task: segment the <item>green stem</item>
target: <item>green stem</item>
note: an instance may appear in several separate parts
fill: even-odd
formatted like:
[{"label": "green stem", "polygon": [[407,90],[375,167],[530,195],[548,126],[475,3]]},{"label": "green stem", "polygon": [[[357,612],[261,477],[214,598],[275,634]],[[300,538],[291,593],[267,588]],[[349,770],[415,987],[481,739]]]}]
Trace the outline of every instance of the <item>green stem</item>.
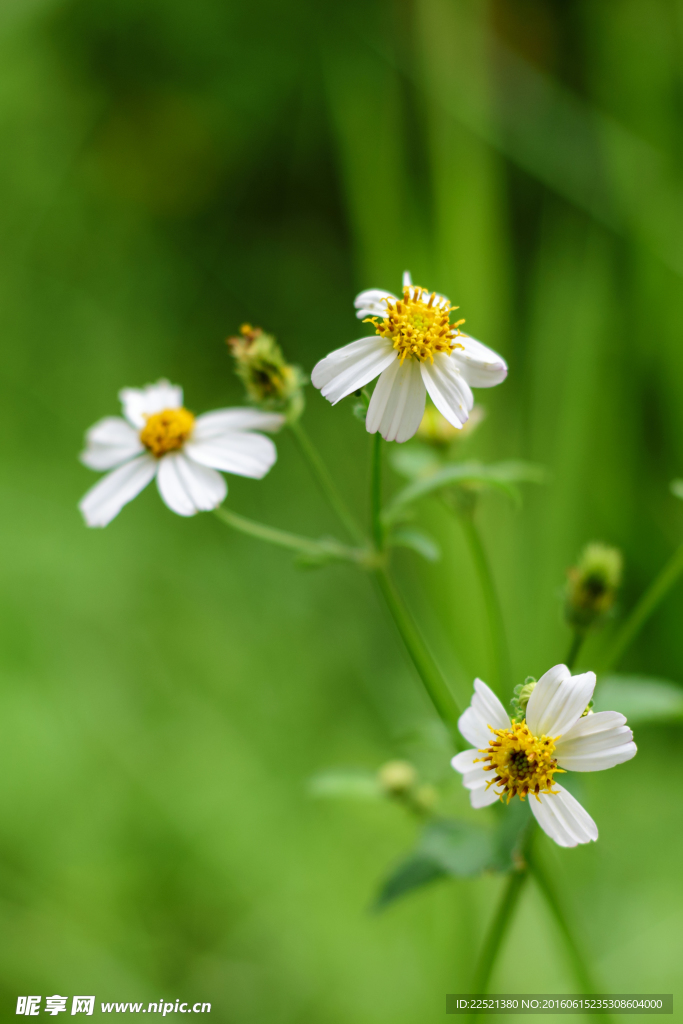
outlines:
[{"label": "green stem", "polygon": [[592,994],[598,991],[584,960],[583,954],[580,946],[567,923],[565,915],[561,907],[557,896],[547,874],[534,853],[531,850],[526,854],[530,869],[556,923],[563,937],[572,962],[576,978],[581,987],[584,994]]},{"label": "green stem", "polygon": [[462,749],[464,744],[458,729],[459,709],[444,678],[426,646],[409,612],[385,570],[377,569],[374,574],[377,584],[407,651],[437,711],[448,730],[457,749]]},{"label": "green stem", "polygon": [[295,420],[289,424],[310,470],[327,501],[351,537],[359,544],[365,544],[365,539],[352,514],[349,510],[322,458],[312,442],[300,420]]},{"label": "green stem", "polygon": [[485,995],[499,953],[523,888],[528,876],[528,870],[525,866],[522,870],[512,872],[509,876],[503,890],[499,904],[484,941],[477,968],[475,972],[472,991],[472,995]]},{"label": "green stem", "polygon": [[382,551],[384,544],[384,532],[381,514],[382,508],[382,435],[378,432],[374,434],[373,443],[371,483],[371,516],[373,540],[378,551]]},{"label": "green stem", "polygon": [[586,634],[584,630],[579,629],[575,629],[568,653],[566,658],[565,663],[570,670],[572,670],[577,659],[584,642]]},{"label": "green stem", "polygon": [[494,654],[498,694],[511,685],[512,674],[503,616],[489,562],[478,530],[471,513],[465,512],[459,517],[479,579],[486,608]]},{"label": "green stem", "polygon": [[214,509],[214,514],[223,522],[234,529],[268,543],[294,551],[313,559],[319,558],[353,562],[369,569],[374,564],[372,555],[365,550],[348,547],[332,539],[313,540],[250,520],[222,506]]},{"label": "green stem", "polygon": [[[374,577],[407,651],[439,715],[446,726],[457,750],[463,749],[463,741],[458,730],[459,709],[441,672],[428,649],[410,613],[384,568],[380,566],[375,569]],[[382,436],[377,432],[373,439],[370,501],[372,530],[377,555],[381,556],[384,544],[384,530],[382,520]]]},{"label": "green stem", "polygon": [[676,550],[638,602],[620,629],[603,666],[603,670],[611,669],[617,664],[644,624],[671,588],[676,582],[683,571],[683,543]]}]

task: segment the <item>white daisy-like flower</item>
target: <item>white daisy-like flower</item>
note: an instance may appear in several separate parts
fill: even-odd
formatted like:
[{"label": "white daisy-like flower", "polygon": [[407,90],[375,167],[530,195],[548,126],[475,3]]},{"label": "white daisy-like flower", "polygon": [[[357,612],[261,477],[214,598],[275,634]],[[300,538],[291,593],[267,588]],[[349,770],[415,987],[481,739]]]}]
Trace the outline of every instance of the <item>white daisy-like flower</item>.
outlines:
[{"label": "white daisy-like flower", "polygon": [[370,289],[359,294],[355,300],[358,318],[373,324],[375,333],[332,352],[316,364],[311,375],[312,382],[333,405],[379,376],[367,413],[366,428],[371,434],[379,431],[387,441],[405,442],[415,434],[424,415],[426,392],[430,395],[436,407],[454,428],[461,428],[467,420],[474,402],[471,387],[491,387],[502,382],[507,374],[507,365],[498,354],[459,330],[463,320],[452,323],[449,314],[455,309],[446,297],[412,284],[410,273],[404,273],[402,299],[381,289]]},{"label": "white daisy-like flower", "polygon": [[161,380],[142,389],[125,388],[119,394],[124,417],[108,417],[97,422],[86,434],[86,447],[79,459],[92,470],[111,471],[85,494],[78,506],[88,526],[104,527],[139,493],[156,477],[158,490],[165,504],[178,515],[187,516],[216,508],[227,496],[227,484],[220,471],[261,479],[277,460],[274,442],[255,430],[277,430],[285,422],[281,415],[248,408],[222,409],[196,417],[184,407],[182,388]]},{"label": "white daisy-like flower", "polygon": [[452,766],[463,775],[463,784],[469,790],[472,807],[481,808],[499,800],[530,796],[530,808],[540,826],[559,846],[570,847],[598,839],[598,829],[591,817],[578,801],[554,779],[554,774],[568,771],[587,772],[608,769],[630,759],[638,752],[624,715],[614,711],[586,713],[597,680],[594,672],[573,676],[565,665],[557,665],[544,674],[533,689],[526,710],[526,721],[511,720],[499,699],[485,683],[476,678],[472,702],[459,719],[459,731],[476,749],[463,751],[452,759]]}]

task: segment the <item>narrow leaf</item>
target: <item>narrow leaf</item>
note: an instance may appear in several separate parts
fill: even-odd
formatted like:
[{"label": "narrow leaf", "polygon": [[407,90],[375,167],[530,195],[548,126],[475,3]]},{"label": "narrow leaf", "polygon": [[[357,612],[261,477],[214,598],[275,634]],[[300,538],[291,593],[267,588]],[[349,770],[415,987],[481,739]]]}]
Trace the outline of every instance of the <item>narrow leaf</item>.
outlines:
[{"label": "narrow leaf", "polygon": [[449,874],[460,877],[465,877],[478,874],[491,867],[495,859],[495,847],[493,833],[489,828],[465,821],[450,819],[436,819],[425,826],[416,852],[436,862]]},{"label": "narrow leaf", "polygon": [[491,829],[464,821],[449,819],[436,819],[429,822],[424,828],[415,850],[391,872],[380,888],[375,904],[375,909],[381,909],[398,898],[441,878],[449,877],[470,877],[495,867],[500,858],[497,848],[495,832]]},{"label": "narrow leaf", "polygon": [[400,897],[446,876],[445,870],[436,862],[419,854],[415,854],[404,861],[386,878],[379,891],[373,907],[377,911],[381,910]]},{"label": "narrow leaf", "polygon": [[516,460],[490,465],[474,462],[466,462],[447,465],[429,475],[415,480],[396,495],[387,511],[387,517],[390,521],[396,510],[410,503],[451,485],[465,484],[486,488],[496,488],[503,491],[515,499],[517,494],[514,484],[524,482],[541,482],[545,475],[542,467]]},{"label": "narrow leaf", "polygon": [[402,526],[392,531],[387,541],[390,546],[398,546],[412,549],[430,562],[436,562],[441,558],[441,552],[439,546],[427,533],[416,527],[410,526]]},{"label": "narrow leaf", "polygon": [[426,477],[438,471],[442,465],[442,461],[432,448],[416,442],[406,446],[398,446],[391,454],[391,465],[398,474],[409,480]]}]

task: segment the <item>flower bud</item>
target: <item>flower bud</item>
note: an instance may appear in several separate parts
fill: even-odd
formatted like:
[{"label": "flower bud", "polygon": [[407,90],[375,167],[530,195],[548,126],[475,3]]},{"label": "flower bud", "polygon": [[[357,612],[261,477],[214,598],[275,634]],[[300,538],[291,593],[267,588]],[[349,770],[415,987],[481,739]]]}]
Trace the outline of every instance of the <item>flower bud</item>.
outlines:
[{"label": "flower bud", "polygon": [[235,371],[244,384],[250,401],[261,409],[281,412],[292,422],[301,416],[304,406],[303,386],[308,381],[301,369],[286,362],[281,349],[272,335],[267,334],[260,328],[245,324],[240,327],[240,336],[228,338],[227,343],[235,360]]},{"label": "flower bud", "polygon": [[456,440],[462,439],[471,434],[483,420],[485,415],[484,409],[478,405],[473,408],[467,421],[461,429],[454,428],[437,409],[433,404],[428,402],[421,422],[417,432],[417,438],[440,449],[446,447]]},{"label": "flower bud", "polygon": [[418,776],[416,769],[409,761],[395,760],[385,763],[379,770],[378,774],[380,785],[387,796],[402,797],[409,793],[416,784]]},{"label": "flower bud", "polygon": [[537,682],[533,677],[527,676],[524,684],[520,684],[514,688],[514,696],[511,701],[512,716],[515,720],[520,721],[525,718],[528,702]]},{"label": "flower bud", "polygon": [[568,570],[568,582],[566,591],[565,614],[568,623],[576,629],[584,630],[598,623],[611,610],[622,578],[623,562],[622,554],[618,549],[599,543],[591,543],[585,547],[577,565]]}]

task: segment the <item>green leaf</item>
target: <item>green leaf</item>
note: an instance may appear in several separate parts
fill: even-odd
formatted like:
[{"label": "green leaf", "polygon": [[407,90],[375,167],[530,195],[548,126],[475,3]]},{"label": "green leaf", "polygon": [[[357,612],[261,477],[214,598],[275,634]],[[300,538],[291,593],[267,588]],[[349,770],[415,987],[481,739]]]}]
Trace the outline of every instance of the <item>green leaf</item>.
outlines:
[{"label": "green leaf", "polygon": [[495,859],[495,845],[492,829],[467,821],[448,819],[436,819],[427,824],[422,833],[417,852],[439,864],[447,873],[459,877],[476,875],[489,868]]},{"label": "green leaf", "polygon": [[409,526],[402,526],[393,530],[387,539],[388,546],[398,546],[412,549],[430,562],[436,562],[441,558],[441,552],[439,546],[428,534],[417,527]]},{"label": "green leaf", "polygon": [[367,800],[373,800],[382,798],[382,792],[376,774],[357,770],[332,770],[322,772],[310,779],[308,785],[309,794],[315,797],[320,798]]},{"label": "green leaf", "polygon": [[600,680],[596,689],[594,699],[594,711],[617,710],[626,716],[630,724],[678,722],[683,721],[683,687],[666,680],[641,676],[609,675]]},{"label": "green leaf", "polygon": [[449,486],[459,485],[481,490],[494,488],[502,491],[516,502],[520,500],[519,492],[515,484],[523,482],[541,483],[545,478],[545,472],[541,466],[516,460],[501,463],[488,465],[476,462],[467,462],[450,464],[425,476],[415,480],[396,495],[384,514],[385,522],[392,522],[398,511],[413,502]]},{"label": "green leaf", "polygon": [[410,480],[428,476],[436,472],[441,468],[443,461],[431,447],[418,442],[414,442],[409,445],[398,446],[393,450],[390,461],[393,469],[400,475]]},{"label": "green leaf", "polygon": [[374,904],[373,909],[377,911],[381,910],[397,899],[430,883],[447,876],[447,872],[434,861],[416,854],[403,861],[385,880],[380,889]]},{"label": "green leaf", "polygon": [[375,909],[382,909],[399,897],[444,877],[471,877],[494,867],[499,859],[495,830],[466,821],[450,819],[434,819],[424,827],[415,850],[391,872],[380,888],[375,904]]},{"label": "green leaf", "polygon": [[671,481],[670,486],[671,493],[679,499],[683,500],[683,479],[675,479]]}]

